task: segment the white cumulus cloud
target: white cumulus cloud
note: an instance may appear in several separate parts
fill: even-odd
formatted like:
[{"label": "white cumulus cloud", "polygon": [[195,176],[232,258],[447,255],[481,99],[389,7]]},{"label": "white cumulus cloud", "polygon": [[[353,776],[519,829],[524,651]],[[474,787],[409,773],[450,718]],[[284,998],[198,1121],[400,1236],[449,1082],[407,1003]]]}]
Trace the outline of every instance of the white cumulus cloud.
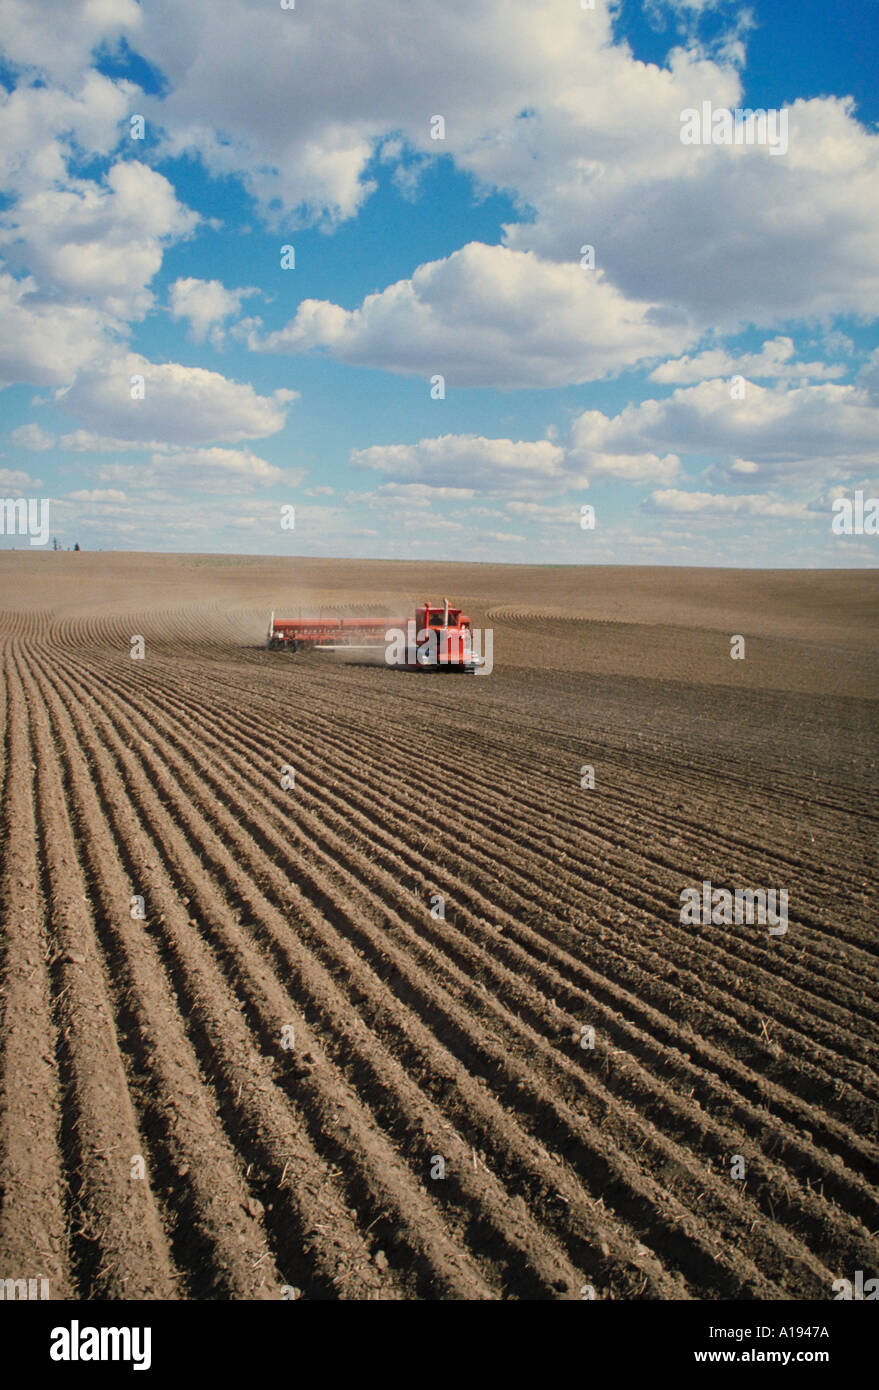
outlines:
[{"label": "white cumulus cloud", "polygon": [[16,268],[20,262],[37,278],[42,294],[75,304],[86,302],[105,311],[114,320],[128,321],[142,317],[154,301],[148,285],[161,267],[164,246],[188,234],[197,224],[198,216],[179,202],[172,186],[164,176],[136,161],[114,163],[101,184],[79,179],[66,188],[39,189],[20,199],[0,220],[0,246],[4,246],[10,266]]},{"label": "white cumulus cloud", "polygon": [[[216,372],[172,362],[154,363],[134,353],[116,358],[105,365],[82,371],[71,389],[61,397],[60,403],[80,420],[86,430],[139,444],[157,441],[177,446],[236,442],[273,435],[285,426],[288,407],[298,393],[281,388],[268,396],[259,395],[250,384],[233,381]],[[143,377],[144,399],[132,399],[131,377]]]},{"label": "white cumulus cloud", "polygon": [[31,452],[42,452],[52,448],[55,442],[54,436],[45,431],[36,422],[20,426],[10,433],[10,440],[15,446]]},{"label": "white cumulus cloud", "polygon": [[564,450],[549,441],[513,441],[509,439],[491,439],[470,435],[447,435],[419,440],[418,444],[377,446],[351,452],[350,461],[354,468],[381,472],[399,483],[420,482],[440,489],[461,488],[492,492],[561,484],[565,483]]},{"label": "white cumulus cloud", "polygon": [[6,272],[0,270],[0,385],[21,382],[59,386],[69,383],[83,366],[99,357],[107,350],[109,327],[106,315],[87,304],[59,304],[45,299],[32,276],[17,280]]},{"label": "white cumulus cloud", "polygon": [[194,342],[204,342],[212,330],[216,330],[213,340],[219,342],[222,338],[222,325],[225,320],[239,313],[242,299],[260,292],[253,288],[226,289],[219,280],[207,281],[191,277],[175,279],[169,290],[171,317],[188,320],[190,327],[190,334]]},{"label": "white cumulus cloud", "polygon": [[366,298],[360,308],[350,311],[325,301],[305,300],[285,328],[263,336],[251,335],[251,346],[263,352],[299,352],[323,350],[341,360],[427,378],[439,373],[453,386],[554,387],[607,377],[643,359],[664,355],[675,342],[683,346],[689,336],[684,328],[667,323],[652,305],[629,303],[597,272],[581,269],[578,261],[564,266],[542,262],[535,255],[472,242],[448,257],[419,267],[412,276]]},{"label": "white cumulus cloud", "polygon": [[809,511],[803,503],[781,499],[765,494],[727,495],[669,489],[653,491],[644,508],[683,515],[745,516],[754,517],[809,519]]},{"label": "white cumulus cloud", "polygon": [[862,387],[832,383],[772,388],[746,381],[744,399],[733,399],[729,380],[719,379],[676,390],[665,400],[647,399],[610,417],[595,409],[584,412],[573,421],[569,445],[572,456],[591,469],[596,456],[657,454],[662,450],[712,456],[734,476],[759,472],[781,483],[827,476],[844,477],[875,459],[875,442],[879,435],[879,410]]},{"label": "white cumulus cloud", "polygon": [[693,356],[685,356],[662,363],[649,374],[650,380],[663,384],[689,384],[724,375],[728,376],[739,375],[750,379],[799,380],[830,380],[845,375],[848,369],[844,364],[829,364],[822,361],[798,362],[795,357],[794,342],[789,336],[779,336],[764,343],[759,352],[735,354],[723,348],[709,349]]}]

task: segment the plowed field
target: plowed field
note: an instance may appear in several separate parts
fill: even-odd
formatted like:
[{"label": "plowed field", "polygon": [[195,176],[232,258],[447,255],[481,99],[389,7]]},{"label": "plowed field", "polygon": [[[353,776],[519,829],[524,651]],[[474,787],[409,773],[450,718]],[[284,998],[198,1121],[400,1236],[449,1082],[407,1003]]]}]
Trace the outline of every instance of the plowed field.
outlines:
[{"label": "plowed field", "polygon": [[[795,574],[498,567],[3,552],[0,627],[2,762],[2,1059],[0,1277],[48,1277],[53,1298],[580,1299],[830,1299],[834,1279],[879,1272],[877,820],[877,572]],[[407,613],[416,599],[448,593],[494,634],[494,670],[486,677],[416,674],[262,647],[268,610]],[[681,925],[680,891],[702,884],[788,890],[788,932],[773,938],[765,925]],[[730,660],[730,635],[746,636],[746,660]],[[130,657],[134,635],[145,638],[144,660]]]}]

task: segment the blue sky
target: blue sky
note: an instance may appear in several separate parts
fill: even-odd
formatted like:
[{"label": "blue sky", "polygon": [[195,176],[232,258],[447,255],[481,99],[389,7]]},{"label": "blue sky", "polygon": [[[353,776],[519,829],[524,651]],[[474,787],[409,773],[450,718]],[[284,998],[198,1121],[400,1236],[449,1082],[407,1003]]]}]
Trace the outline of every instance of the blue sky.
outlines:
[{"label": "blue sky", "polygon": [[[407,0],[297,2],[293,10],[253,0],[192,0],[6,2],[0,24],[3,53],[0,233],[0,480],[5,497],[52,497],[53,530],[63,546],[527,562],[844,566],[875,565],[879,537],[830,532],[835,497],[879,493],[879,149],[876,71],[879,4],[649,0],[583,10],[576,0]],[[763,107],[776,119],[739,144],[682,141],[682,112]],[[281,505],[294,504],[295,530],[281,530]],[[594,529],[580,527],[582,504],[594,507]],[[296,268],[281,269],[282,247],[294,247]],[[135,115],[144,117],[144,139],[131,138]]]}]

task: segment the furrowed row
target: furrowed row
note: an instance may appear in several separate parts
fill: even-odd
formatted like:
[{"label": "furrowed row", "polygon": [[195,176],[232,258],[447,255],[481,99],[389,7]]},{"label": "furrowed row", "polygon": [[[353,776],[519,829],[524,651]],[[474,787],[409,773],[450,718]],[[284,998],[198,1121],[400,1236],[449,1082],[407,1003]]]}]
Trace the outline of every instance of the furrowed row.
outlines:
[{"label": "furrowed row", "polygon": [[0,897],[5,944],[2,979],[2,1107],[0,1111],[0,1162],[3,1176],[0,1235],[4,1277],[48,1279],[52,1297],[69,1297],[72,1291],[65,1177],[61,1157],[61,1101],[56,1062],[57,1032],[52,1014],[45,903],[40,886],[33,760],[24,696],[14,663],[18,642],[8,643],[4,656],[6,795],[3,807],[3,864]]},{"label": "furrowed row", "polygon": [[[706,1182],[710,1188],[712,1183],[710,1176],[706,1179],[703,1178],[703,1188]],[[805,1256],[804,1263],[807,1266],[810,1262],[808,1256]],[[641,1145],[642,1149],[645,1141],[643,1133],[640,1136],[642,1141]],[[790,1258],[791,1251],[789,1249],[787,1252],[787,1257]],[[825,1273],[827,1271],[822,1271],[822,1278]],[[249,800],[249,798],[242,799],[245,801]],[[815,1272],[817,1277],[818,1270],[816,1270]],[[704,1190],[702,1195],[705,1195]],[[204,770],[202,767],[202,773]],[[228,776],[228,771],[226,775]]]}]

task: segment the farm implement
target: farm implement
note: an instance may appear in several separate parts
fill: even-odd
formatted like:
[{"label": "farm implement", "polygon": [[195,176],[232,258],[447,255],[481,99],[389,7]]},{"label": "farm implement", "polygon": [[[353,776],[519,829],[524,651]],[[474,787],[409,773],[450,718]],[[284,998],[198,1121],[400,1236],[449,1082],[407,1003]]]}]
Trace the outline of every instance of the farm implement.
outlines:
[{"label": "farm implement", "polygon": [[473,651],[471,620],[460,608],[451,607],[447,599],[440,606],[426,602],[415,608],[414,618],[401,620],[346,618],[325,619],[321,618],[277,619],[272,612],[266,643],[270,649],[296,652],[304,648],[326,653],[383,655],[387,665],[413,670],[443,669],[473,673],[484,664],[484,658]]}]

